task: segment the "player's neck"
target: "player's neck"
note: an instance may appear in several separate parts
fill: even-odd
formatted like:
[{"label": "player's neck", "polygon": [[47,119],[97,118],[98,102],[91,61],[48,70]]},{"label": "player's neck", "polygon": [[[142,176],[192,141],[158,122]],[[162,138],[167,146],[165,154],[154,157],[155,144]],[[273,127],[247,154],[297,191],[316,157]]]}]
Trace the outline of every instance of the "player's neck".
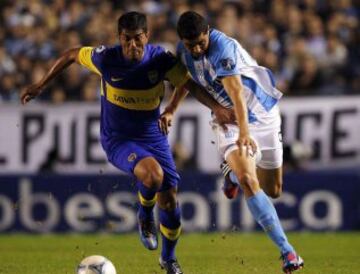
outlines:
[{"label": "player's neck", "polygon": [[143,61],[145,54],[145,52],[143,52],[141,58],[139,59],[131,59],[127,57],[123,54],[123,56],[125,63],[129,64],[130,65],[135,65],[141,63]]}]

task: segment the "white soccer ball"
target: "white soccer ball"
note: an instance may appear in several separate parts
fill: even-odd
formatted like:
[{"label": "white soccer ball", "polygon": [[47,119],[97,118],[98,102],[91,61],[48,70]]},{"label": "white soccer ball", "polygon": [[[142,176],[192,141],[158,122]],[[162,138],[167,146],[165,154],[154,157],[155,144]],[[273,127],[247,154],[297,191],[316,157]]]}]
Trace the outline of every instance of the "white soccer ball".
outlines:
[{"label": "white soccer ball", "polygon": [[104,257],[99,255],[93,255],[83,259],[78,266],[76,272],[78,274],[116,274],[116,270],[114,266],[111,261]]}]

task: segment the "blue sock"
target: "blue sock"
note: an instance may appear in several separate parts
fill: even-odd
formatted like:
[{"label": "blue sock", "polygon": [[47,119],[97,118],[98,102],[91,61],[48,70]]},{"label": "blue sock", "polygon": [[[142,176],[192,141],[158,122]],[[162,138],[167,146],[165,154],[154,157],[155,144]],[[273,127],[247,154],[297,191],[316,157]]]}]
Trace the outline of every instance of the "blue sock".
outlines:
[{"label": "blue sock", "polygon": [[263,229],[269,236],[272,240],[279,248],[282,255],[295,249],[290,245],[284,232],[279,219],[276,211],[273,205],[265,193],[261,190],[253,196],[247,199],[247,203],[250,210],[252,214],[256,221],[260,224]]},{"label": "blue sock", "polygon": [[174,210],[170,211],[162,210],[164,209],[159,208],[159,213],[160,229],[162,236],[162,249],[161,256],[164,261],[168,261],[171,260],[176,259],[175,252],[176,245],[181,231],[180,212],[180,208],[177,206]]},{"label": "blue sock", "polygon": [[145,186],[142,182],[138,182],[138,192],[139,204],[139,208],[138,212],[140,219],[145,220],[150,219],[148,218],[153,218],[153,210],[154,206],[156,203],[156,192],[158,192],[154,189],[151,189]]}]

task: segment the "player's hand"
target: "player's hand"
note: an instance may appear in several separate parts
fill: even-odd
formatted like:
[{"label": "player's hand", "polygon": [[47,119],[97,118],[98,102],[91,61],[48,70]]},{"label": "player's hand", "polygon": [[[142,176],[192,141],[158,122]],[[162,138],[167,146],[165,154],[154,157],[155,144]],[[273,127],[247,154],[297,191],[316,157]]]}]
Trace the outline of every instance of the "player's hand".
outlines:
[{"label": "player's hand", "polygon": [[38,84],[34,84],[27,86],[21,93],[20,95],[21,103],[24,105],[30,101],[31,100],[38,96],[41,92],[43,88],[43,87]]},{"label": "player's hand", "polygon": [[237,145],[238,145],[240,149],[239,150],[240,155],[242,155],[244,151],[247,158],[249,156],[254,156],[257,150],[257,147],[255,141],[251,138],[249,134],[246,133],[242,135],[240,130],[239,140],[238,138]]},{"label": "player's hand", "polygon": [[158,121],[159,127],[163,134],[168,135],[169,131],[170,126],[171,128],[173,116],[173,112],[168,110],[165,110],[160,116],[159,120]]},{"label": "player's hand", "polygon": [[229,109],[221,106],[219,106],[215,108],[214,107],[213,111],[216,118],[217,123],[222,127],[224,131],[227,131],[228,129],[226,125],[227,124],[235,124],[236,126],[236,120],[235,113],[233,109]]}]

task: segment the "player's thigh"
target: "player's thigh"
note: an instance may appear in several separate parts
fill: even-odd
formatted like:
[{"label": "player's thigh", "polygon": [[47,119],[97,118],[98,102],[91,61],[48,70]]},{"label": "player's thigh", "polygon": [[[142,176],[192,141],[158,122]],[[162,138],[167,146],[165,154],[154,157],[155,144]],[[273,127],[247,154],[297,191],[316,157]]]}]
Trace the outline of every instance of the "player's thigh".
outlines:
[{"label": "player's thigh", "polygon": [[180,177],[176,170],[176,166],[171,152],[170,147],[167,142],[161,142],[151,145],[147,145],[146,147],[152,154],[161,167],[164,175],[162,185],[158,191],[163,192],[168,190],[172,188],[177,188],[177,186],[180,181]]},{"label": "player's thigh", "polygon": [[[217,122],[213,121],[211,123],[213,132],[215,136],[215,141],[217,149],[220,155],[226,160],[231,152],[235,150],[239,150],[239,148],[237,144],[237,141],[239,137],[239,127],[236,125],[231,124],[227,124],[227,130],[225,131]],[[250,153],[251,156],[257,156],[256,154]],[[251,136],[255,142],[256,143],[258,142]]]},{"label": "player's thigh", "polygon": [[283,177],[282,167],[283,161],[283,151],[282,147],[276,147],[278,148],[263,150],[262,153],[262,157],[261,161],[257,165],[257,173],[260,184],[263,190],[265,191],[267,195],[273,198],[277,198],[281,195],[283,182],[282,176]]},{"label": "player's thigh", "polygon": [[[138,143],[130,141],[120,141],[112,146],[111,151],[106,151],[109,161],[116,167],[122,171],[130,175],[134,175],[135,171],[135,167],[139,166],[138,167],[140,173],[141,170],[144,173],[151,168],[145,168],[148,166],[152,167],[156,167],[160,166],[156,162],[152,153],[142,145]],[[143,159],[147,159],[146,161]],[[142,163],[139,165],[137,164]]]},{"label": "player's thigh", "polygon": [[[165,191],[173,187],[177,187],[180,177],[176,170],[176,167],[171,152],[170,148],[167,142],[160,142],[149,144],[133,142],[134,141],[128,141],[126,142],[120,142],[113,146],[112,151],[107,151],[108,159],[114,166],[130,175],[135,176],[137,180],[144,183],[147,179],[157,184],[149,187],[156,187],[160,192]],[[161,182],[159,187],[160,180]]]},{"label": "player's thigh", "polygon": [[227,128],[226,132],[217,122],[213,121],[211,123],[213,132],[215,136],[215,141],[217,149],[219,153],[229,164],[231,168],[239,178],[246,174],[250,174],[252,176],[256,176],[255,167],[255,162],[254,158],[249,155],[245,152],[240,154],[239,147],[237,144],[237,141],[239,137],[239,126],[231,124],[226,124]]}]

